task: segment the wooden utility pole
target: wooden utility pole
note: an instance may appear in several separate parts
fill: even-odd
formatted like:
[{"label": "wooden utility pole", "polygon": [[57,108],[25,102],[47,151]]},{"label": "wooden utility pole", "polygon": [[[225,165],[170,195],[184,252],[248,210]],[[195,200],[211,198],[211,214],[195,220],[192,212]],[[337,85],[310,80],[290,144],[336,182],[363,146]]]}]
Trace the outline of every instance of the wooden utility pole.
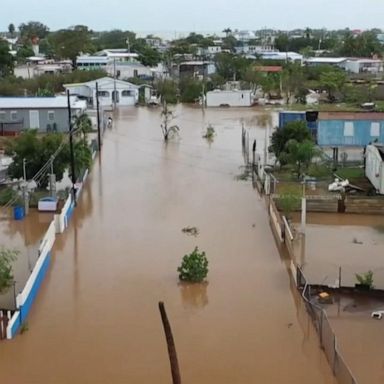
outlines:
[{"label": "wooden utility pole", "polygon": [[170,361],[172,376],[173,384],[181,384],[181,379],[178,362],[176,350],[174,341],[170,324],[168,320],[165,308],[163,302],[159,302],[159,308],[163,325],[167,343],[169,357]]},{"label": "wooden utility pole", "polygon": [[101,144],[102,146],[101,138],[101,134],[100,119],[99,100],[99,93],[98,82],[96,82],[96,98],[97,116],[97,121],[98,139],[98,150],[101,151]]},{"label": "wooden utility pole", "polygon": [[70,96],[70,92],[71,91],[67,90],[67,103],[68,113],[69,133],[70,155],[71,170],[72,190],[72,195],[75,206],[76,204],[76,196],[75,185],[76,183],[75,166],[74,150],[73,145],[73,129],[72,116],[71,105]]}]

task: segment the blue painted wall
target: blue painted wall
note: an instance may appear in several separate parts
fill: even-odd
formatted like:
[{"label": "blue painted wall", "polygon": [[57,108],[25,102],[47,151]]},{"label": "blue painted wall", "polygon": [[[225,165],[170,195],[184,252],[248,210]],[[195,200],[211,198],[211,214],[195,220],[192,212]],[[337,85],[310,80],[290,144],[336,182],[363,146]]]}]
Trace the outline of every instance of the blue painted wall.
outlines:
[{"label": "blue painted wall", "polygon": [[[384,142],[384,121],[360,120],[321,120],[318,122],[317,143],[321,146],[337,146],[341,147],[346,146],[358,146],[362,147],[365,146],[376,139],[380,142]],[[344,128],[345,122],[352,122],[354,127],[354,136],[344,136]],[[380,122],[380,136],[371,136],[371,122]]]},{"label": "blue painted wall", "polygon": [[13,338],[17,333],[21,325],[20,317],[20,313],[18,310],[17,313],[13,316],[17,315],[16,320],[13,325],[11,329],[11,337]]},{"label": "blue painted wall", "polygon": [[51,260],[51,251],[49,251],[38,273],[29,295],[28,296],[24,304],[20,308],[20,323],[23,323],[27,317],[30,311],[32,305],[35,299],[46,274],[48,268]]}]

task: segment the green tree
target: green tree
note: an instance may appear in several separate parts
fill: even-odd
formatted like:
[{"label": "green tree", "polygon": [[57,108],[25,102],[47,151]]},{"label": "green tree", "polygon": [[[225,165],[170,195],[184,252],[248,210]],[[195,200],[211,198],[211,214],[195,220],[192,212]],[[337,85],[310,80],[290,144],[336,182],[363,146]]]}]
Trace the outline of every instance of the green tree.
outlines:
[{"label": "green tree", "polygon": [[19,28],[20,34],[23,40],[30,40],[37,37],[37,38],[41,39],[45,38],[48,34],[49,32],[49,28],[45,25],[39,22],[35,21],[29,21],[31,22],[19,24]]},{"label": "green tree", "polygon": [[203,86],[203,82],[194,78],[188,77],[181,79],[179,84],[180,90],[180,98],[181,102],[190,103],[196,102],[202,95]]},{"label": "green tree", "polygon": [[305,140],[301,142],[296,141],[295,139],[291,139],[286,143],[285,148],[286,157],[289,164],[294,165],[297,175],[299,179],[304,171],[305,174],[313,158],[317,153],[317,151],[314,142],[311,140]]},{"label": "green tree", "polygon": [[34,50],[33,52],[32,47],[30,44],[26,44],[24,45],[18,49],[16,56],[18,62],[25,62],[25,59],[31,56],[34,56]]},{"label": "green tree", "polygon": [[366,31],[355,37],[350,31],[346,31],[346,32],[343,38],[343,41],[338,51],[339,55],[350,57],[371,57],[375,54],[381,56],[383,53],[383,47],[378,39],[376,34],[371,31]]},{"label": "green tree", "polygon": [[221,76],[227,80],[243,80],[251,62],[251,61],[245,58],[233,54],[231,53],[223,52],[215,55],[215,62],[217,70],[217,74]]},{"label": "green tree", "polygon": [[11,37],[13,37],[15,33],[15,25],[12,23],[11,22],[8,26],[8,31]]},{"label": "green tree", "polygon": [[143,65],[153,67],[157,65],[158,63],[162,61],[162,56],[159,51],[151,47],[147,44],[145,39],[139,38],[141,39],[136,39],[131,46],[133,51],[139,54],[139,60]]},{"label": "green tree", "polygon": [[10,53],[8,44],[4,41],[0,39],[0,78],[3,77],[9,76],[9,75],[13,74],[14,65],[14,61],[13,57]]},{"label": "green tree", "polygon": [[12,286],[14,281],[14,277],[12,271],[12,264],[16,259],[19,253],[19,251],[7,249],[3,247],[0,247],[0,294],[6,293]]},{"label": "green tree", "polygon": [[345,72],[341,70],[335,69],[335,70],[323,73],[320,76],[320,85],[327,91],[328,97],[329,102],[335,102],[335,94],[342,91],[347,79]]},{"label": "green tree", "polygon": [[[271,145],[269,150],[274,153],[277,160],[280,160],[282,153],[286,154],[286,145],[290,140],[294,140],[299,143],[303,142],[306,140],[311,140],[311,134],[307,126],[306,122],[302,121],[295,121],[287,123],[283,128],[276,129],[273,133],[271,139]],[[287,163],[285,160],[282,165]]]},{"label": "green tree", "polygon": [[[8,170],[9,176],[13,178],[21,178],[23,175],[23,159],[26,159],[26,173],[27,179],[33,178],[40,169],[50,160],[52,155],[56,152],[59,147],[63,147],[56,156],[53,163],[53,168],[57,181],[61,181],[65,171],[68,167],[70,162],[69,145],[62,133],[50,133],[45,135],[41,138],[37,135],[37,131],[32,129],[22,133],[17,139],[8,142],[6,148],[6,153],[12,157],[13,161]],[[75,158],[76,174],[79,175],[79,171],[89,166],[91,157],[89,148],[81,141],[75,142]],[[42,178],[40,181],[40,186],[45,187],[48,182],[48,178]]]},{"label": "green tree", "polygon": [[303,87],[304,81],[304,77],[303,70],[301,65],[296,63],[290,63],[285,66],[283,71],[282,78],[282,83],[283,89],[286,95],[287,100],[287,104],[289,104],[292,96],[297,94],[298,90]]},{"label": "green tree", "polygon": [[54,49],[56,54],[59,58],[66,59],[70,59],[72,62],[74,67],[76,68],[76,60],[77,56],[81,53],[90,53],[94,51],[94,47],[91,40],[91,32],[86,26],[78,25],[68,29],[60,30],[54,33],[50,37],[50,41]]},{"label": "green tree", "polygon": [[165,80],[159,80],[156,84],[156,88],[158,93],[161,98],[162,102],[166,102],[168,104],[176,104],[178,100],[178,90],[176,82],[172,80],[168,79],[163,79]]}]

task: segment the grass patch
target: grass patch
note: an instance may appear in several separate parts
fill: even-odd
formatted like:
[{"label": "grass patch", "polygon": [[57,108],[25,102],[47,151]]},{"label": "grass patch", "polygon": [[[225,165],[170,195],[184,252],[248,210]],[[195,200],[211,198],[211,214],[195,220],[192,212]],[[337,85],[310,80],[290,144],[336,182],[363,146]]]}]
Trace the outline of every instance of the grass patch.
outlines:
[{"label": "grass patch", "polygon": [[365,173],[364,168],[356,167],[352,167],[354,168],[340,168],[336,171],[334,173],[340,177],[344,179],[353,180],[357,179],[361,179],[365,177]]}]

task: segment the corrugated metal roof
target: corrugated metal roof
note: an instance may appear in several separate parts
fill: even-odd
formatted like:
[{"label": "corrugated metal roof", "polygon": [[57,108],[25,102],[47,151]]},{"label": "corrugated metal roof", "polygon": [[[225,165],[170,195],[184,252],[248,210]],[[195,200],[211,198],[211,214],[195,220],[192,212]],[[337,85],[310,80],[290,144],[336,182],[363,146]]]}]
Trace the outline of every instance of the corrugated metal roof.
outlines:
[{"label": "corrugated metal roof", "polygon": [[[57,96],[55,97],[0,97],[0,109],[43,109],[45,108],[50,109],[54,109],[67,108],[67,96]],[[82,100],[78,100],[77,97],[71,97],[71,108],[76,109],[86,109],[86,101]]]}]

